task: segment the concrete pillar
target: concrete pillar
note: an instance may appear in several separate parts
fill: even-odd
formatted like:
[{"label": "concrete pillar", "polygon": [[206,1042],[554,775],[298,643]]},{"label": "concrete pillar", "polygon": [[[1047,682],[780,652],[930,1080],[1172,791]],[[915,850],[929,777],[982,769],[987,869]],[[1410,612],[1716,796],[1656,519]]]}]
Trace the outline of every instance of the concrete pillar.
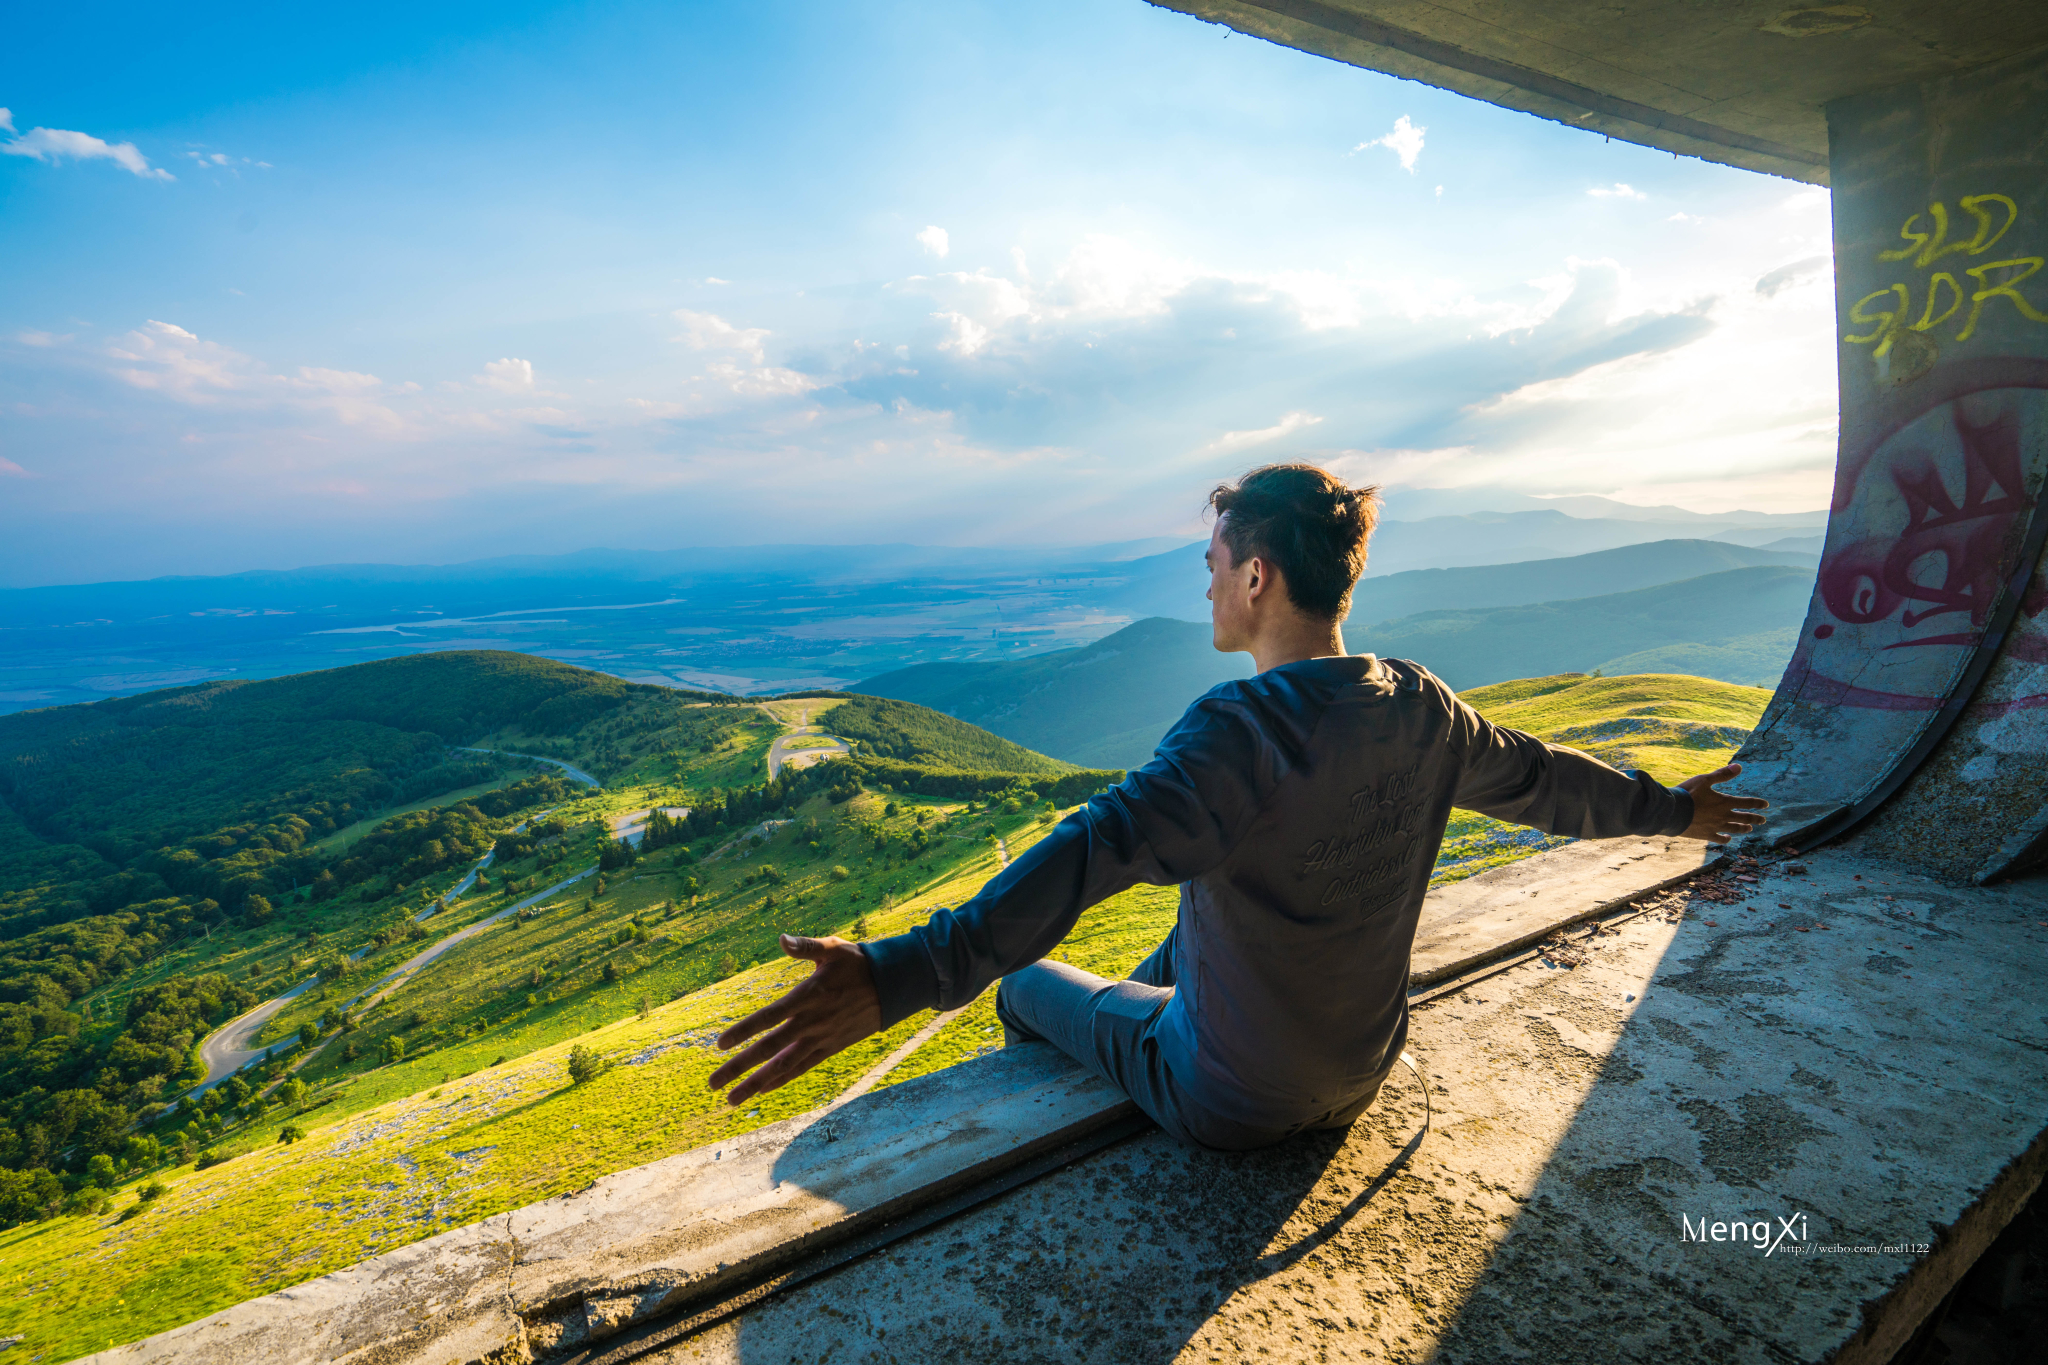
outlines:
[{"label": "concrete pillar", "polygon": [[1742,758],[1751,771],[1742,784],[1776,803],[1768,838],[1802,848],[1866,824],[1862,839],[1956,875],[1997,876],[2024,852],[2048,794],[2048,598],[2037,572],[2048,525],[2041,498],[2048,465],[2048,64],[2039,54],[1960,75],[1844,99],[1829,106],[1842,427],[1831,519],[1814,597],[1789,669]]}]

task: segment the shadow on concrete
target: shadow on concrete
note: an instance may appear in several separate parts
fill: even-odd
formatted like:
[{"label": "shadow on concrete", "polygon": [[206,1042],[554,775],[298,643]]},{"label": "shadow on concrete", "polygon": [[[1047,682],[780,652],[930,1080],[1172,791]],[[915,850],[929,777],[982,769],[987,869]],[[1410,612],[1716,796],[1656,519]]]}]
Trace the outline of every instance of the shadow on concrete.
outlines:
[{"label": "shadow on concrete", "polygon": [[1677,903],[1598,939],[1576,968],[1527,963],[1418,1011],[1410,1041],[1436,1098],[1436,1129],[1416,1147],[1424,1112],[1415,1078],[1397,1069],[1375,1108],[1347,1133],[1308,1134],[1267,1151],[1228,1157],[1187,1151],[1155,1131],[1022,1188],[679,1344],[669,1360],[1134,1361],[1241,1359],[1575,1360],[1888,1358],[2025,1197],[2048,1118],[2037,1058],[2048,1046],[2048,989],[2035,970],[2048,904],[2042,881],[1993,890],[1944,885],[1842,852],[1822,852],[1810,877],[1765,876],[1744,905]]},{"label": "shadow on concrete", "polygon": [[[1251,1286],[1294,1274],[1363,1210],[1384,1197],[1422,1145],[1423,1101],[1415,1079],[1402,1070],[1388,1084],[1376,1109],[1348,1132],[1309,1133],[1264,1152],[1224,1155],[1186,1150],[1155,1129],[850,1266],[678,1346],[660,1359],[757,1361],[899,1359],[1155,1360],[1172,1358],[1212,1320],[1219,1306]],[[807,1147],[827,1140],[821,1125],[798,1141]]]}]

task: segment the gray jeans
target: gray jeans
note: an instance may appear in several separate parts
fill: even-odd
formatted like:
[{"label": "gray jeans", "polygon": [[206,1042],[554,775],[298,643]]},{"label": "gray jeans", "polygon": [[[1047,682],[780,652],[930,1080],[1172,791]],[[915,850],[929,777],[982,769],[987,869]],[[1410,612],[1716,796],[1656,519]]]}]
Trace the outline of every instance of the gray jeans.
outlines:
[{"label": "gray jeans", "polygon": [[1123,981],[1113,981],[1062,963],[1043,959],[1000,980],[995,1004],[1007,1045],[1040,1040],[1052,1043],[1094,1074],[1118,1087],[1166,1132],[1184,1144],[1217,1151],[1240,1151],[1271,1145],[1305,1129],[1349,1127],[1372,1102],[1378,1089],[1326,1114],[1284,1127],[1249,1126],[1214,1113],[1177,1081],[1161,1058],[1151,1032],[1161,1011],[1173,995],[1175,931]]}]

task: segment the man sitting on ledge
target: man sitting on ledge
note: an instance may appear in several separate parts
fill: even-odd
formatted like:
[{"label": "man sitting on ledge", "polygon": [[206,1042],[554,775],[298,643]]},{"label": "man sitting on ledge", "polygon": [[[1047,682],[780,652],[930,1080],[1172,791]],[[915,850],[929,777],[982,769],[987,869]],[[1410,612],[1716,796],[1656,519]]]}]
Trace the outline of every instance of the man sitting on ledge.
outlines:
[{"label": "man sitting on ledge", "polygon": [[[1120,1089],[1174,1138],[1204,1148],[1243,1151],[1306,1129],[1349,1126],[1370,1104],[1405,1046],[1410,953],[1428,881],[1453,806],[1574,838],[1678,834],[1719,844],[1754,827],[1762,801],[1715,791],[1739,766],[1689,778],[1675,789],[1485,720],[1417,663],[1347,654],[1340,630],[1378,513],[1374,488],[1353,488],[1312,464],[1259,467],[1209,497],[1217,516],[1208,555],[1215,649],[1253,654],[1257,676],[1216,686],[1188,709],[1146,765],[1069,816],[958,910],[939,909],[921,928],[871,943],[783,936],[784,952],[815,963],[812,976],[720,1036],[722,1049],[766,1033],[712,1073],[714,1090],[752,1071],[729,1097],[735,1106],[787,1082],[829,1056],[926,1008],[957,1009],[1001,977],[996,1006],[1008,1042],[1044,1038]],[[1087,908],[1137,883],[1180,884],[1179,920],[1160,947],[1123,982],[1044,960]]]}]

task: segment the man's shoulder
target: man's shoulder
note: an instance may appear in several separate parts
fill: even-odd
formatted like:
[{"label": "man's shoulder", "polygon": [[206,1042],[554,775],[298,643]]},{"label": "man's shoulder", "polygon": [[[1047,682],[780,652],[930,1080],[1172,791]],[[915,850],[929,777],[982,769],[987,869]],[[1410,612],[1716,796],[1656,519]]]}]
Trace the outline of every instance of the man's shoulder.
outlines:
[{"label": "man's shoulder", "polygon": [[1440,701],[1456,698],[1451,688],[1419,662],[1366,654],[1300,661],[1245,678],[1229,680],[1212,687],[1192,704],[1191,710],[1208,704],[1295,705],[1307,702],[1326,702],[1347,696],[1422,693]]},{"label": "man's shoulder", "polygon": [[1182,743],[1229,744],[1232,736],[1261,735],[1304,743],[1330,708],[1348,704],[1391,705],[1449,712],[1457,707],[1456,694],[1419,663],[1366,655],[1355,655],[1303,661],[1216,685],[1191,703],[1169,735]]}]

